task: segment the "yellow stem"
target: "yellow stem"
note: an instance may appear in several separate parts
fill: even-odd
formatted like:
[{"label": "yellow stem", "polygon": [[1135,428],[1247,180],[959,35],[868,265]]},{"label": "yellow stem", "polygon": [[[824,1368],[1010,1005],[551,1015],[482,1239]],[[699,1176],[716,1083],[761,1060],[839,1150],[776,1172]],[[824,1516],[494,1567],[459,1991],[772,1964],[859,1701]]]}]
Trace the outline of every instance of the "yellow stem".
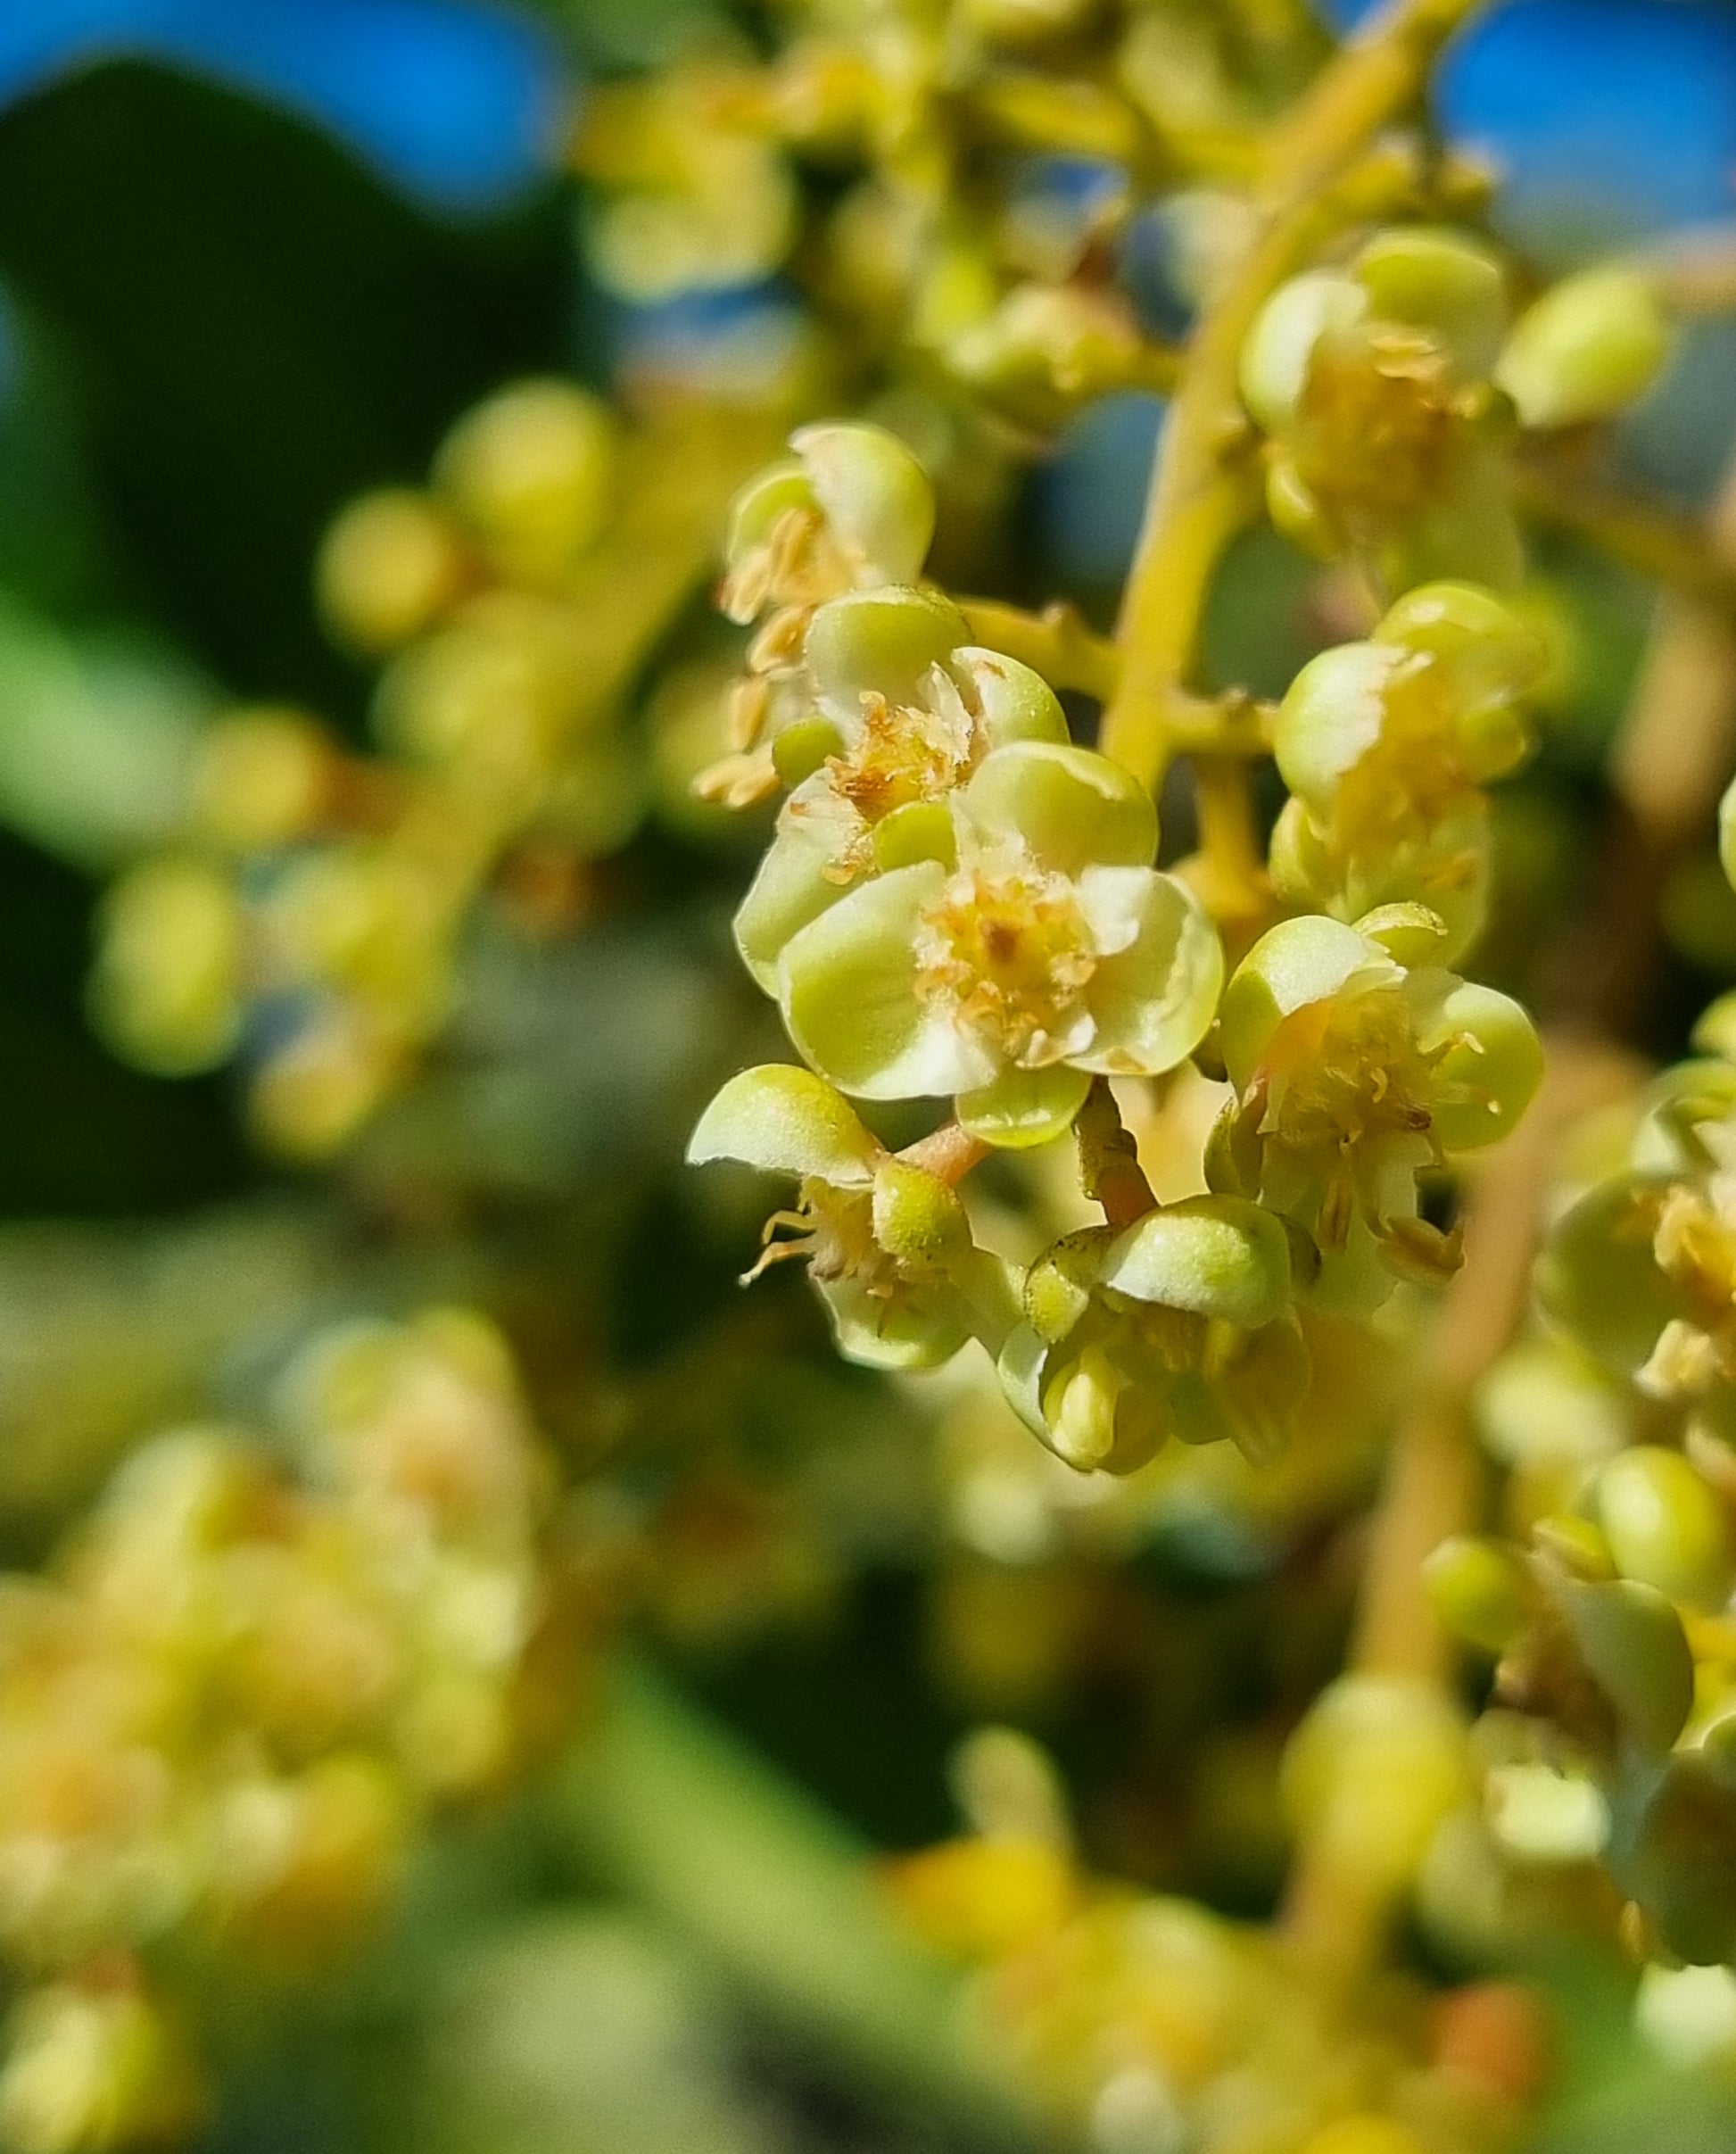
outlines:
[{"label": "yellow stem", "polygon": [[1160,445],[1144,529],[1125,594],[1118,636],[1124,652],[1120,683],[1105,717],[1103,746],[1150,785],[1158,783],[1170,751],[1170,708],[1192,671],[1202,613],[1222,549],[1253,511],[1251,435],[1236,386],[1241,349],[1267,297],[1300,264],[1324,222],[1332,219],[1331,191],[1372,137],[1414,99],[1440,46],[1480,0],[1392,0],[1363,35],[1340,50],[1273,138],[1263,179],[1255,190],[1256,225],[1244,254],[1200,320]]},{"label": "yellow stem", "polygon": [[1119,1229],[1128,1226],[1153,1209],[1157,1199],[1138,1161],[1136,1140],[1126,1129],[1107,1079],[1095,1077],[1074,1126],[1082,1189],[1087,1198],[1102,1206],[1107,1224]]},{"label": "yellow stem", "polygon": [[1571,460],[1539,459],[1515,467],[1513,485],[1518,504],[1533,520],[1588,540],[1606,555],[1727,617],[1736,617],[1736,561],[1728,551],[1707,545],[1703,523],[1666,505],[1626,493],[1596,474],[1578,469]]},{"label": "yellow stem", "polygon": [[949,1185],[956,1185],[987,1156],[989,1147],[954,1121],[947,1123],[901,1151],[897,1156],[906,1164],[924,1169]]},{"label": "yellow stem", "polygon": [[972,636],[980,644],[1031,667],[1058,689],[1077,691],[1103,701],[1112,692],[1119,671],[1120,653],[1112,642],[1094,633],[1073,606],[1059,601],[1035,614],[995,600],[963,598],[956,601],[965,617]]}]

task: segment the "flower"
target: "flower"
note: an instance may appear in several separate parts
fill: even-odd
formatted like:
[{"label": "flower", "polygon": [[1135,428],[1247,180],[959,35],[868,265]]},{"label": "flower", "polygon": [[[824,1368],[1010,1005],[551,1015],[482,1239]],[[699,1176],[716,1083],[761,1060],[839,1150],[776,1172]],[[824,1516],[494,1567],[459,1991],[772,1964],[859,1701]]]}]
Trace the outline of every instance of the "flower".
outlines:
[{"label": "flower", "polygon": [[[742,807],[774,790],[781,775],[771,752],[777,736],[811,714],[804,649],[816,609],[846,592],[913,584],[920,573],[934,532],[933,491],[922,468],[903,443],[877,426],[841,423],[805,427],[789,437],[793,455],[769,467],[738,493],[732,505],[719,602],[726,616],[742,625],[761,623],[730,701],[731,753],[696,781],[701,794]],[[962,625],[950,642],[966,641]]]},{"label": "flower", "polygon": [[1459,954],[1480,926],[1485,902],[1490,847],[1485,784],[1514,769],[1530,747],[1521,701],[1541,677],[1548,657],[1540,638],[1496,596],[1472,584],[1438,583],[1417,588],[1394,604],[1368,639],[1319,653],[1297,676],[1279,708],[1273,735],[1276,760],[1292,794],[1274,834],[1271,866],[1280,894],[1350,921],[1393,902],[1420,901],[1449,924],[1443,959]]},{"label": "flower", "polygon": [[1008,1338],[998,1363],[1004,1389],[1015,1412],[1063,1461],[1081,1471],[1131,1471],[1148,1461],[1170,1435],[1194,1445],[1231,1438],[1250,1456],[1269,1457],[1281,1443],[1309,1384],[1309,1355],[1293,1308],[1290,1240],[1280,1220],[1244,1197],[1209,1195],[1158,1207],[1119,1233],[1106,1226],[1064,1238],[1030,1269],[1024,1293],[1025,1321]]},{"label": "flower", "polygon": [[1512,999],[1420,958],[1443,939],[1442,924],[1420,907],[1393,907],[1353,927],[1316,915],[1280,923],[1253,947],[1226,989],[1220,1015],[1220,1051],[1237,1097],[1219,1126],[1208,1163],[1215,1185],[1240,1190],[1289,1218],[1312,1239],[1323,1261],[1310,1293],[1322,1306],[1376,1306],[1397,1276],[1443,1277],[1460,1261],[1457,1233],[1444,1234],[1419,1216],[1418,1175],[1453,1153],[1488,1145],[1512,1129],[1542,1079],[1542,1050],[1527,1015]]},{"label": "flower", "polygon": [[1482,244],[1453,230],[1417,228],[1376,233],[1343,270],[1310,271],[1281,286],[1260,315],[1241,354],[1241,387],[1248,408],[1268,435],[1268,501],[1276,524],[1317,552],[1362,554],[1397,586],[1471,567],[1491,583],[1517,581],[1521,553],[1491,431],[1496,402],[1488,385],[1507,319],[1502,268]]},{"label": "flower", "polygon": [[1185,1060],[1209,1027],[1221,979],[1221,949],[1202,907],[1178,881],[1155,871],[1156,814],[1139,783],[1104,757],[1070,744],[1026,739],[993,750],[952,800],[930,856],[860,882],[789,939],[777,956],[776,990],[792,1040],[813,1066],[846,1092],[878,1099],[958,1093],[962,1119],[993,1142],[1001,1128],[1017,1124],[1020,1143],[1066,1128],[1082,1103],[1091,1073],[1159,1073]]},{"label": "flower", "polygon": [[1053,691],[1030,667],[964,642],[966,624],[949,604],[913,590],[892,588],[837,599],[816,611],[807,635],[808,671],[816,714],[811,725],[781,734],[773,753],[788,772],[789,745],[805,734],[823,760],[798,783],[781,813],[776,834],[736,918],[736,937],[745,962],[763,986],[775,993],[777,960],[791,935],[837,901],[852,883],[868,874],[955,847],[947,800],[993,750],[1017,740],[1069,741],[1065,717]]},{"label": "flower", "polygon": [[800,1259],[825,1305],[839,1350],[866,1366],[893,1370],[930,1369],[949,1359],[975,1334],[997,1349],[1017,1315],[1011,1279],[999,1259],[974,1247],[963,1203],[940,1175],[888,1153],[833,1089],[808,1071],[773,1064],[747,1070],[728,1081],[704,1113],[689,1143],[687,1158],[697,1164],[725,1158],[800,1179],[798,1206],[773,1213],[765,1226],[764,1252],[743,1283],[779,1261]]}]

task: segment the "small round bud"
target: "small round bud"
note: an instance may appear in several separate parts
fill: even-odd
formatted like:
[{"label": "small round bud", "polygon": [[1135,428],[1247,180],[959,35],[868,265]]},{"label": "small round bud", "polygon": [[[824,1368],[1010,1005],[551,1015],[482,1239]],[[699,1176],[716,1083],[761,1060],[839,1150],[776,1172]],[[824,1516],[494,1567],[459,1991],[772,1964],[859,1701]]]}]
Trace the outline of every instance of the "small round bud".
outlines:
[{"label": "small round bud", "polygon": [[882,1163],[875,1174],[872,1198],[873,1230],[876,1241],[897,1263],[918,1271],[939,1271],[968,1255],[971,1247],[971,1230],[963,1205],[955,1191],[935,1173],[894,1157]]},{"label": "small round bud", "polygon": [[439,485],[458,514],[505,572],[539,582],[559,576],[600,534],[609,511],[615,479],[615,421],[603,402],[575,385],[555,378],[521,382],[491,398],[461,418],[441,447],[435,467]]},{"label": "small round bud", "polygon": [[1433,1551],[1424,1567],[1425,1580],[1436,1617],[1451,1635],[1492,1654],[1500,1654],[1515,1641],[1525,1625],[1525,1607],[1522,1574],[1516,1560],[1500,1547],[1486,1540],[1455,1536]]},{"label": "small round bud", "polygon": [[1522,315],[1501,354],[1494,379],[1513,399],[1524,424],[1534,427],[1555,427],[1611,417],[1638,399],[1650,385],[1670,352],[1671,331],[1651,282],[1636,272],[1617,268],[1589,269],[1554,285]]},{"label": "small round bud", "polygon": [[306,833],[318,821],[327,795],[334,758],[333,746],[315,722],[294,710],[263,708],[236,712],[217,725],[198,742],[192,775],[193,815],[203,833],[227,850],[244,855],[287,844]]},{"label": "small round bud", "polygon": [[104,906],[103,939],[91,989],[95,1017],[123,1053],[145,1067],[167,1075],[187,1074],[214,1066],[231,1052],[240,1032],[244,926],[241,900],[227,874],[202,862],[166,857],[137,867],[112,887]]},{"label": "small round bud", "polygon": [[315,576],[318,604],[326,625],[337,640],[369,655],[391,650],[425,631],[458,596],[467,575],[462,544],[445,513],[425,494],[396,487],[366,494],[343,510],[326,534],[317,557]]},{"label": "small round bud", "polygon": [[1727,1599],[1732,1581],[1732,1556],[1726,1517],[1717,1496],[1680,1453],[1654,1446],[1639,1446],[1621,1453],[1605,1467],[1598,1483],[1597,1512],[1620,1575],[1654,1587],[1675,1601],[1700,1610],[1715,1611]]}]

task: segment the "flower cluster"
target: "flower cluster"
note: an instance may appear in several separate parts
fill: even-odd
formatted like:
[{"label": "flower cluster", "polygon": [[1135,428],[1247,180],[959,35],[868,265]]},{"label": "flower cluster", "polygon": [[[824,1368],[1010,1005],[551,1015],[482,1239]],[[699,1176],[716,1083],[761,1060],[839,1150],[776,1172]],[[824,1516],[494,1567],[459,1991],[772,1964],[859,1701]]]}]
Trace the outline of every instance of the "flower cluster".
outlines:
[{"label": "flower cluster", "polygon": [[1736,1835],[1736,1632],[1729,1611],[1736,1574],[1736,1487],[1728,1466],[1736,1218],[1728,1159],[1736,1117],[1736,1071],[1710,1058],[1667,1072],[1643,1101],[1624,1167],[1571,1195],[1545,1249],[1539,1280],[1551,1332],[1517,1346],[1490,1379],[1485,1420],[1491,1443],[1509,1470],[1505,1538],[1449,1541],[1432,1560],[1432,1584],[1443,1619],[1495,1664],[1495,1702],[1478,1730],[1488,1835],[1512,1870],[1576,1879],[1582,1922],[1594,1922],[1596,1868],[1607,1870],[1626,1907],[1630,1942],[1664,1965],[1727,1963],[1736,1953],[1736,1900],[1727,1887]]},{"label": "flower cluster", "polygon": [[0,2112],[10,2144],[43,2150],[110,2144],[179,2125],[197,2111],[197,2084],[184,2039],[151,1998],[143,1967],[165,1951],[302,1971],[325,1962],[387,1903],[417,1824],[434,1810],[496,1786],[516,1768],[533,1725],[539,1651],[556,1619],[541,1543],[544,1469],[502,1340],[480,1317],[439,1309],[403,1327],[353,1325],[317,1338],[284,1376],[281,1449],[229,1429],[196,1427],[161,1436],[132,1454],[45,1578],[8,1579],[0,1610],[0,1948],[25,1985],[0,2077]]},{"label": "flower cluster", "polygon": [[182,1074],[242,1055],[251,1067],[254,1123],[273,1149],[317,1159],[342,1147],[412,1072],[447,1024],[458,997],[464,939],[479,903],[492,891],[532,929],[583,915],[594,863],[627,841],[644,813],[648,774],[624,720],[644,652],[704,575],[712,519],[743,471],[742,419],[678,410],[630,432],[598,397],[553,379],[506,388],[460,418],[438,452],[429,490],[382,489],[349,506],[328,533],[318,560],[318,598],[333,635],[361,657],[386,660],[374,701],[381,756],[361,757],[316,720],[293,709],[246,709],[218,721],[193,750],[178,845],[135,866],[110,892],[93,994],[98,1021],[122,1052],[150,1069]]}]

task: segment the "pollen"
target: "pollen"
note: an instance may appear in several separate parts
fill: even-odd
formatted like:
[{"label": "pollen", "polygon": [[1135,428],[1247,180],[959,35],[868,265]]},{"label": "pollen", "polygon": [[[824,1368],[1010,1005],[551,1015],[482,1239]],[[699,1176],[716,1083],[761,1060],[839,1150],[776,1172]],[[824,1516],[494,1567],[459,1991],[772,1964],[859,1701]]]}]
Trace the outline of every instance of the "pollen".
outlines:
[{"label": "pollen", "polygon": [[1098,965],[1098,953],[1070,882],[1030,869],[1000,874],[978,866],[954,877],[924,919],[919,942],[918,993],[926,1000],[949,1004],[960,1025],[992,1039],[1009,1059],[1027,1068],[1046,1067],[1088,1047],[1094,1030],[1086,994]]}]

